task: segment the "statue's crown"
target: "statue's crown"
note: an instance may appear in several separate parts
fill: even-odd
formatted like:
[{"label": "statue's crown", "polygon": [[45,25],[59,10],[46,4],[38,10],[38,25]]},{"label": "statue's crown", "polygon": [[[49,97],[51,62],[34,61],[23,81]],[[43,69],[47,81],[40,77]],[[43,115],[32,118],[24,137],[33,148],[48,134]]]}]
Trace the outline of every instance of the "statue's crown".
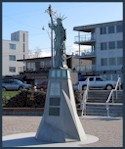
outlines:
[{"label": "statue's crown", "polygon": [[56,19],[62,21],[67,18],[63,15],[59,14],[60,15],[56,15]]}]

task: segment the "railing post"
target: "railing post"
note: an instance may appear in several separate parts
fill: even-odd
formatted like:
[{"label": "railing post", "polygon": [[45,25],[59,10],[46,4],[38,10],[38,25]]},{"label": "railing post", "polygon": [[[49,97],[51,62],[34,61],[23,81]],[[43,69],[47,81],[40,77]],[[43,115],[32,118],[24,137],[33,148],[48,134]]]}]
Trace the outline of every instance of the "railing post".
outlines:
[{"label": "railing post", "polygon": [[107,113],[107,117],[109,117],[109,104],[107,102],[106,107]]},{"label": "railing post", "polygon": [[118,98],[118,90],[122,89],[121,88],[120,83],[121,79],[122,78],[118,77],[118,81],[117,81],[115,89],[116,93],[116,101]]},{"label": "railing post", "polygon": [[82,117],[83,115],[83,103],[80,104],[80,109],[82,110],[81,115]]},{"label": "railing post", "polygon": [[86,117],[86,101],[84,104],[84,114]]},{"label": "railing post", "polygon": [[114,90],[112,93],[112,103],[114,103]]},{"label": "railing post", "polygon": [[[84,90],[83,98],[83,102],[81,104],[81,110],[82,108],[81,116],[83,116],[83,114],[86,115],[86,104],[88,97],[89,83],[89,77],[87,80],[87,87],[85,91]],[[83,113],[83,111],[84,111],[84,112]]]},{"label": "railing post", "polygon": [[118,98],[118,91],[116,89],[116,101]]},{"label": "railing post", "polygon": [[80,106],[82,106],[80,108],[82,109],[81,116],[86,115],[86,103],[84,101],[83,104],[82,102]]}]

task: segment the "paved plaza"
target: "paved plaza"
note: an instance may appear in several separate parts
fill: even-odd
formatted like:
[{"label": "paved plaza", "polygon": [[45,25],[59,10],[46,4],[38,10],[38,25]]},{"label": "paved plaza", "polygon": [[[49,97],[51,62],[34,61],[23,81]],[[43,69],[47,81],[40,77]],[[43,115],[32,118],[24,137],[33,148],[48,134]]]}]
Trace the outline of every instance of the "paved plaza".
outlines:
[{"label": "paved plaza", "polygon": [[[118,118],[94,117],[87,116],[85,117],[80,117],[82,124],[86,133],[87,134],[95,136],[99,138],[99,142],[98,140],[97,142],[84,145],[82,143],[78,146],[81,147],[122,147],[123,145],[123,120],[122,118]],[[24,133],[35,132],[37,131],[41,118],[40,116],[3,116],[2,121],[2,126],[3,136],[14,134]]]}]

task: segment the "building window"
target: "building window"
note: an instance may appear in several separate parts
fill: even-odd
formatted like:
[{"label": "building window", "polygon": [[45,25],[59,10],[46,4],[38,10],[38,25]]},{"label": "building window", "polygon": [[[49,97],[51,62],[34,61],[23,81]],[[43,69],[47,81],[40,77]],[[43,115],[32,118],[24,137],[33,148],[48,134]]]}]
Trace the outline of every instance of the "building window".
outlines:
[{"label": "building window", "polygon": [[16,67],[9,67],[9,72],[16,72]]},{"label": "building window", "polygon": [[123,32],[123,25],[120,24],[116,26],[116,31],[119,32]]},{"label": "building window", "polygon": [[26,71],[26,66],[23,66],[23,71]]},{"label": "building window", "polygon": [[13,43],[9,44],[9,48],[15,50],[16,48],[16,44],[11,44]]},{"label": "building window", "polygon": [[109,33],[114,33],[115,31],[115,30],[114,26],[108,26],[108,33],[111,34]]},{"label": "building window", "polygon": [[25,59],[25,55],[23,55],[23,59]]},{"label": "building window", "polygon": [[121,57],[117,57],[117,65],[122,65],[123,63],[123,58]]},{"label": "building window", "polygon": [[101,43],[100,44],[101,50],[107,50],[107,43],[105,42]]},{"label": "building window", "polygon": [[117,41],[117,48],[123,48],[123,42],[124,41],[121,40]]},{"label": "building window", "polygon": [[34,71],[35,71],[35,63],[31,62],[28,62],[26,68],[27,66],[27,70]]},{"label": "building window", "polygon": [[109,65],[113,65],[111,66],[116,65],[116,58],[109,58]]},{"label": "building window", "polygon": [[107,58],[102,58],[101,61],[101,66],[107,66],[108,65],[107,60]]},{"label": "building window", "polygon": [[23,42],[25,42],[25,33],[23,33]]},{"label": "building window", "polygon": [[16,56],[14,55],[9,55],[9,60],[12,61],[16,61]]},{"label": "building window", "polygon": [[25,52],[25,44],[23,42],[23,52]]},{"label": "building window", "polygon": [[47,68],[51,67],[51,61],[46,61],[46,63],[45,64]]},{"label": "building window", "polygon": [[111,41],[110,43],[109,41],[109,49],[115,49],[115,41]]},{"label": "building window", "polygon": [[44,68],[45,66],[45,64],[42,60],[40,63],[40,68]]},{"label": "building window", "polygon": [[26,63],[26,69],[29,70],[30,70],[30,63],[28,63],[30,62]]},{"label": "building window", "polygon": [[106,27],[101,27],[100,30],[100,34],[106,34]]}]

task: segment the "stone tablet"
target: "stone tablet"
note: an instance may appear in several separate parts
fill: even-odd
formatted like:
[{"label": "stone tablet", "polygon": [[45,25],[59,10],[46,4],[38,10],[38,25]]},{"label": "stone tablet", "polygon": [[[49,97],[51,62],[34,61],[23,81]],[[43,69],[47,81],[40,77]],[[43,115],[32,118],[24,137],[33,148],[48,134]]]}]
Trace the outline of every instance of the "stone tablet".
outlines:
[{"label": "stone tablet", "polygon": [[52,84],[51,82],[50,91],[50,96],[60,96],[60,84],[57,82],[53,82]]},{"label": "stone tablet", "polygon": [[53,97],[49,98],[49,105],[52,106],[60,106],[60,97]]},{"label": "stone tablet", "polygon": [[59,116],[60,114],[60,108],[55,108],[51,107],[50,109],[49,107],[49,116]]}]

